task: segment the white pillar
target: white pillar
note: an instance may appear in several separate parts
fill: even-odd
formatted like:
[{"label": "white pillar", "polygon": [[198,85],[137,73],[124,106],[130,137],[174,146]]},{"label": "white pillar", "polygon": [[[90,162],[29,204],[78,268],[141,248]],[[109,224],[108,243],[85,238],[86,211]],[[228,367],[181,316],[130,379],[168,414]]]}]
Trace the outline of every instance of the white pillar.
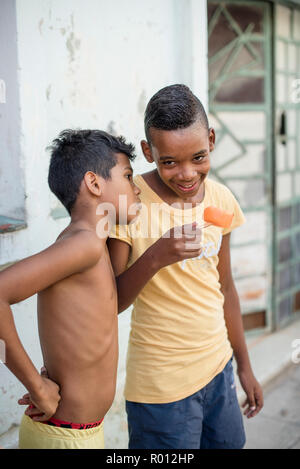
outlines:
[{"label": "white pillar", "polygon": [[208,110],[208,48],[207,25],[207,4],[206,0],[190,0],[190,17],[192,58],[191,75],[191,87],[193,91],[200,99],[206,110]]},{"label": "white pillar", "polygon": [[190,87],[195,94],[202,102],[206,110],[208,105],[208,87],[207,40],[207,9],[206,0],[174,0],[174,43],[177,54],[177,75],[182,80],[180,81]]}]

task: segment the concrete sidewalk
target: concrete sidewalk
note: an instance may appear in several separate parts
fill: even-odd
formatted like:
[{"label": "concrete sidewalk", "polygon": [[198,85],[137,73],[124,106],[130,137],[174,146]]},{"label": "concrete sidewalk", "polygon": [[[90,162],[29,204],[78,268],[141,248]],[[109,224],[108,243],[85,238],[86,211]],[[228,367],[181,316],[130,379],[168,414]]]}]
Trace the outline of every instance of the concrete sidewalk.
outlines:
[{"label": "concrete sidewalk", "polygon": [[264,392],[264,406],[261,412],[252,419],[248,419],[244,418],[244,422],[247,439],[245,449],[300,449],[300,363],[290,365],[287,369],[265,387]]},{"label": "concrete sidewalk", "polygon": [[[296,341],[300,341],[300,320],[298,320],[279,331],[263,335],[256,337],[254,336],[247,339],[247,345],[252,367],[255,375],[257,379],[263,387],[270,382],[288,367],[293,364],[293,356],[297,355],[297,348],[299,352],[298,355],[300,360],[300,342],[297,346]],[[237,383],[237,390],[239,401],[243,400],[244,394],[238,382]]]},{"label": "concrete sidewalk", "polygon": [[[300,320],[278,332],[256,338],[249,338],[247,342],[251,363],[256,377],[263,387],[264,391],[264,406],[260,413],[252,419],[244,418],[247,441],[244,449],[300,449],[300,363],[294,363],[296,357],[300,360]],[[237,390],[240,403],[246,398],[237,378]]]}]

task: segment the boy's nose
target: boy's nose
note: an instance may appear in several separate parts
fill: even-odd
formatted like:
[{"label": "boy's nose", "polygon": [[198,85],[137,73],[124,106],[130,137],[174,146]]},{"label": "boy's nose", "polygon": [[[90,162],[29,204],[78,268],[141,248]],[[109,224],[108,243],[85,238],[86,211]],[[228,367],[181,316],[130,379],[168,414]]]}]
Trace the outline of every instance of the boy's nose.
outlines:
[{"label": "boy's nose", "polygon": [[134,185],[134,193],[137,195],[139,195],[141,192],[140,188],[135,184]]},{"label": "boy's nose", "polygon": [[193,180],[197,174],[197,173],[194,169],[190,168],[191,169],[187,168],[183,170],[182,170],[179,175],[179,179],[182,181],[184,181],[188,182]]}]

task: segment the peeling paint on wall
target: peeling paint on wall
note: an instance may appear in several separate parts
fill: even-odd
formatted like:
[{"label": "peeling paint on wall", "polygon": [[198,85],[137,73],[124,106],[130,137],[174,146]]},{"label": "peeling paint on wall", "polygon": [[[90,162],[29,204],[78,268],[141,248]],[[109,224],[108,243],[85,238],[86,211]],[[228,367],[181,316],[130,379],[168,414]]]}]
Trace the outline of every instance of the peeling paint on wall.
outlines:
[{"label": "peeling paint on wall", "polygon": [[73,32],[71,32],[67,40],[66,41],[66,46],[69,52],[70,58],[70,62],[73,62],[75,59],[75,54],[76,50],[79,50],[81,41],[77,38],[75,36]]},{"label": "peeling paint on wall", "polygon": [[260,289],[256,290],[250,290],[241,295],[241,298],[247,300],[256,299],[262,296],[265,292],[265,290],[263,289]]},{"label": "peeling paint on wall", "polygon": [[115,121],[111,120],[113,121],[110,121],[107,127],[107,132],[112,135],[117,136],[116,125]]},{"label": "peeling paint on wall", "polygon": [[42,36],[42,28],[44,21],[44,20],[45,19],[41,18],[38,24],[39,31]]},{"label": "peeling paint on wall", "polygon": [[0,104],[5,104],[6,102],[6,84],[4,80],[2,79],[0,79]]},{"label": "peeling paint on wall", "polygon": [[146,93],[144,88],[140,94],[138,102],[138,111],[143,117],[147,102],[147,100]]},{"label": "peeling paint on wall", "polygon": [[47,87],[46,92],[46,97],[49,102],[51,92],[51,88],[52,86],[51,84]]}]

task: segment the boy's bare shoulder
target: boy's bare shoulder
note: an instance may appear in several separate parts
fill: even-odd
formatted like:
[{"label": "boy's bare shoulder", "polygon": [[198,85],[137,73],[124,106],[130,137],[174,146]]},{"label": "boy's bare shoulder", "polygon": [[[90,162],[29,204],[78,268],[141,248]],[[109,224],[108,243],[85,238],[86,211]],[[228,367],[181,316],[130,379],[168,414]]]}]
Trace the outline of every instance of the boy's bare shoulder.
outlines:
[{"label": "boy's bare shoulder", "polygon": [[89,230],[91,229],[79,228],[74,228],[70,226],[69,226],[59,234],[56,241],[69,238],[76,239],[77,241],[84,240],[89,240],[94,243],[99,242],[100,240],[95,231]]},{"label": "boy's bare shoulder", "polygon": [[98,237],[96,233],[90,230],[84,229],[66,229],[60,234],[54,244],[55,245],[63,244],[68,247],[72,249],[73,253],[77,256],[84,257],[87,262],[89,258],[91,262],[96,261],[101,257],[104,252],[105,248],[105,242]]},{"label": "boy's bare shoulder", "polygon": [[96,265],[105,252],[105,242],[97,237],[96,233],[86,230],[82,230],[66,229],[51,246],[40,252],[20,261],[1,272],[0,295],[10,304],[15,304],[31,296],[44,290],[50,286],[70,276],[84,271]]}]

